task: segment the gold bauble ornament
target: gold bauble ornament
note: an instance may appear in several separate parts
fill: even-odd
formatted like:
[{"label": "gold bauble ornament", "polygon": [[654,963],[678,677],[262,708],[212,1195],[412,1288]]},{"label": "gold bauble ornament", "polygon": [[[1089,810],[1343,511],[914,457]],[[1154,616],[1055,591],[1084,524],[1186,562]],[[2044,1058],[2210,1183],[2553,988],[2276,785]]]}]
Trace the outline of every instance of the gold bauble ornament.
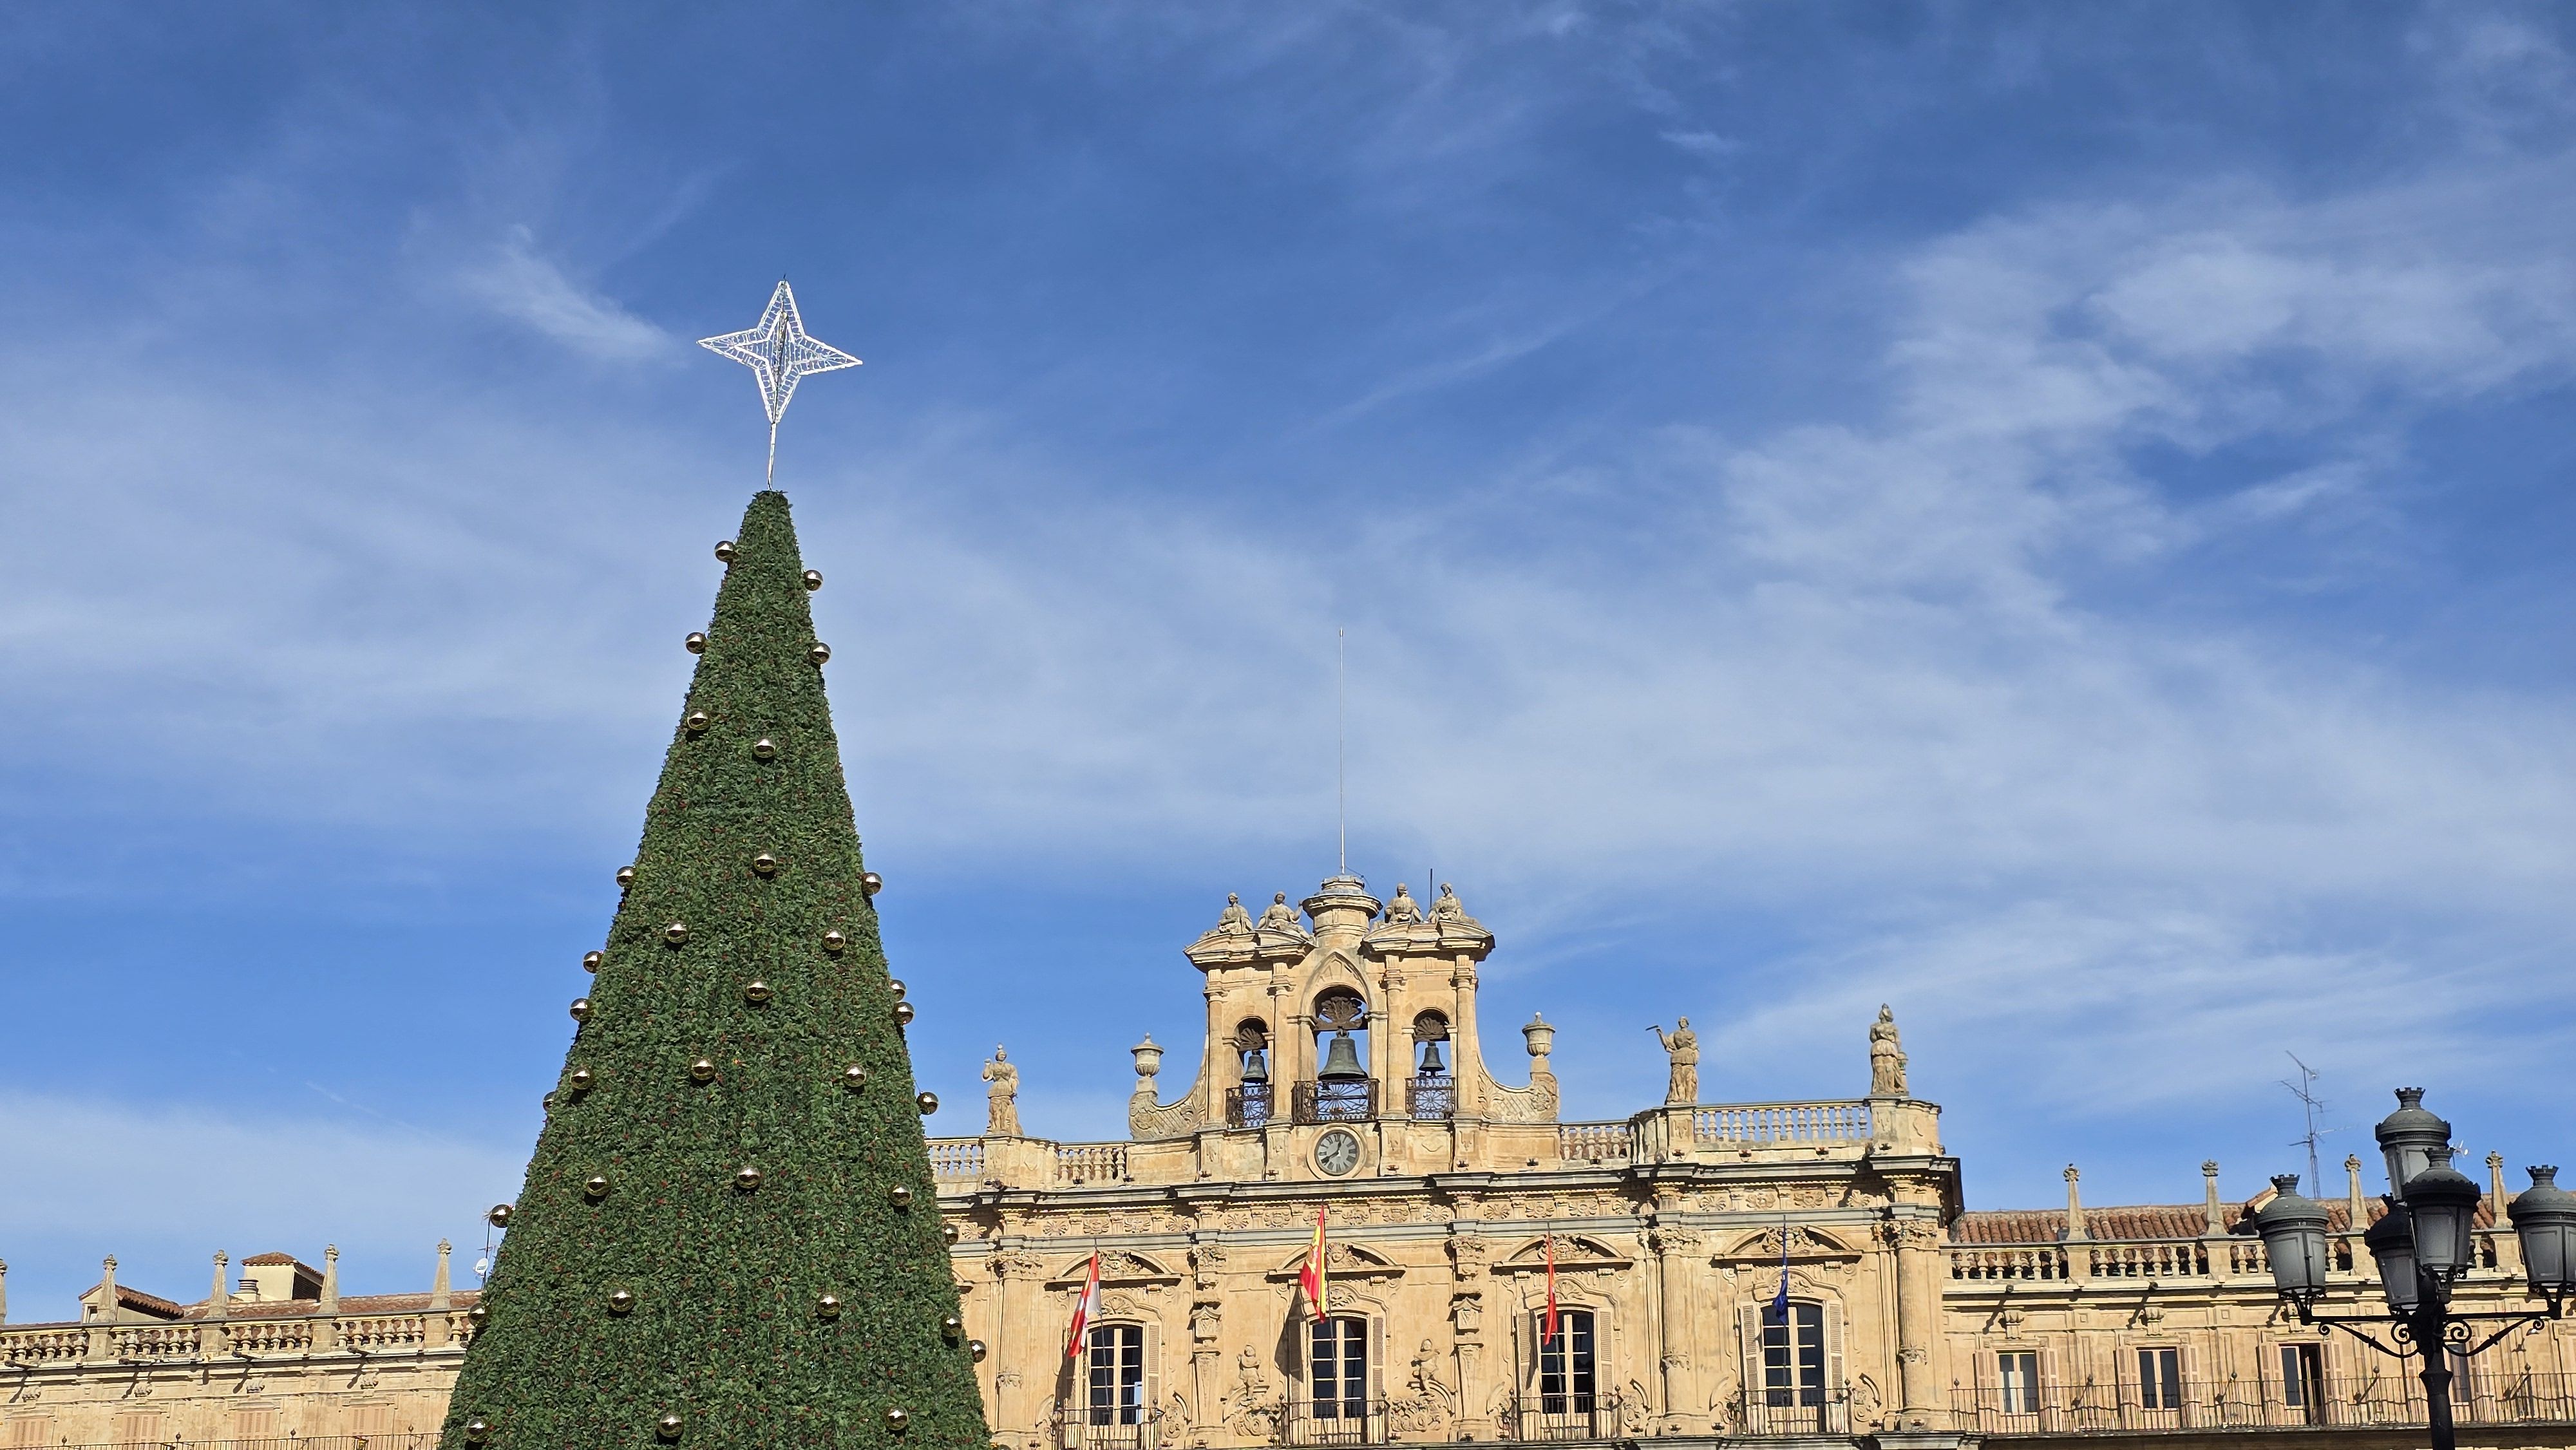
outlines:
[{"label": "gold bauble ornament", "polygon": [[611,1313],[621,1315],[630,1312],[636,1302],[635,1297],[631,1292],[621,1289],[611,1293],[607,1300],[607,1306]]},{"label": "gold bauble ornament", "polygon": [[772,988],[764,981],[755,979],[744,986],[743,995],[747,1001],[756,1004],[765,1003],[772,995]]},{"label": "gold bauble ornament", "polygon": [[807,569],[802,576],[804,587],[810,592],[819,590],[823,584],[823,575],[817,570]]},{"label": "gold bauble ornament", "polygon": [[894,1005],[892,1015],[898,1027],[907,1026],[913,1021],[916,1014],[912,1004],[905,1002],[899,1002]]},{"label": "gold bauble ornament", "polygon": [[900,1002],[906,999],[908,992],[908,988],[906,983],[900,979],[893,979],[889,978],[890,991],[894,1000]]},{"label": "gold bauble ornament", "polygon": [[711,716],[705,711],[693,711],[684,719],[684,724],[689,733],[696,734],[705,731],[711,724]]},{"label": "gold bauble ornament", "polygon": [[674,922],[667,925],[662,932],[663,939],[670,944],[676,946],[686,942],[689,933],[686,924],[681,922]]},{"label": "gold bauble ornament", "polygon": [[582,959],[582,966],[588,972],[596,974],[604,962],[604,953],[595,950],[585,953]]},{"label": "gold bauble ornament", "polygon": [[661,1438],[668,1440],[677,1439],[681,1433],[683,1426],[683,1419],[676,1413],[665,1413],[656,1423],[656,1429]]},{"label": "gold bauble ornament", "polygon": [[753,858],[751,865],[756,874],[765,877],[773,876],[779,868],[778,859],[764,851]]},{"label": "gold bauble ornament", "polygon": [[684,646],[689,653],[702,655],[706,651],[708,644],[708,636],[702,632],[692,632],[684,638]]},{"label": "gold bauble ornament", "polygon": [[568,1007],[569,1014],[577,1023],[586,1021],[591,1012],[592,1004],[586,996],[572,1000]]},{"label": "gold bauble ornament", "polygon": [[478,1329],[485,1323],[489,1316],[489,1311],[487,1307],[479,1303],[472,1308],[468,1310],[465,1317],[470,1325]]},{"label": "gold bauble ornament", "polygon": [[845,1088],[856,1091],[864,1087],[868,1076],[867,1070],[862,1065],[852,1064],[842,1070],[840,1077]]},{"label": "gold bauble ornament", "polygon": [[697,1082],[704,1083],[712,1080],[717,1074],[717,1064],[702,1056],[691,1063],[689,1069],[690,1076]]},{"label": "gold bauble ornament", "polygon": [[818,666],[828,663],[831,653],[830,647],[826,644],[819,641],[809,648],[808,655],[809,661]]},{"label": "gold bauble ornament", "polygon": [[487,1213],[487,1221],[494,1227],[506,1228],[515,1212],[512,1204],[501,1203],[493,1206]]},{"label": "gold bauble ornament", "polygon": [[974,1363],[981,1363],[986,1359],[988,1351],[985,1342],[979,1339],[968,1340],[967,1348]]},{"label": "gold bauble ornament", "polygon": [[913,1190],[907,1186],[897,1185],[889,1190],[889,1200],[895,1207],[908,1208],[913,1200]]},{"label": "gold bauble ornament", "polygon": [[872,898],[882,890],[884,884],[883,879],[878,873],[870,871],[863,873],[861,880],[863,890],[868,897]]},{"label": "gold bauble ornament", "polygon": [[827,1293],[819,1297],[816,1304],[816,1312],[819,1317],[828,1320],[836,1319],[842,1311],[842,1301],[835,1295]]},{"label": "gold bauble ornament", "polygon": [[823,935],[822,944],[827,952],[837,954],[843,951],[847,944],[847,939],[843,933],[837,930],[829,930]]},{"label": "gold bauble ornament", "polygon": [[616,883],[622,888],[630,888],[639,875],[635,867],[630,865],[619,868],[615,874]]},{"label": "gold bauble ornament", "polygon": [[958,1242],[959,1232],[956,1226],[952,1223],[942,1223],[942,1235],[944,1243],[952,1245]]},{"label": "gold bauble ornament", "polygon": [[885,1420],[889,1430],[899,1433],[908,1428],[910,1417],[907,1410],[901,1407],[889,1407],[885,1413]]},{"label": "gold bauble ornament", "polygon": [[576,1068],[567,1077],[567,1084],[574,1092],[586,1092],[593,1084],[593,1074],[586,1068]]},{"label": "gold bauble ornament", "polygon": [[940,1102],[934,1093],[923,1091],[916,1096],[916,1106],[923,1115],[928,1115],[936,1112]]},{"label": "gold bauble ornament", "polygon": [[714,547],[715,556],[721,561],[729,564],[735,557],[738,550],[734,540],[727,539],[718,542]]},{"label": "gold bauble ornament", "polygon": [[764,737],[755,741],[751,751],[757,760],[767,761],[772,759],[778,754],[778,748],[774,741]]},{"label": "gold bauble ornament", "polygon": [[962,1320],[954,1314],[943,1317],[941,1328],[943,1335],[953,1339],[962,1332]]},{"label": "gold bauble ornament", "polygon": [[594,1175],[584,1181],[583,1190],[586,1196],[594,1200],[602,1198],[609,1192],[611,1182],[603,1175]]},{"label": "gold bauble ornament", "polygon": [[485,1419],[478,1416],[467,1421],[463,1427],[464,1435],[468,1442],[479,1444],[484,1442],[490,1434],[491,1424]]},{"label": "gold bauble ornament", "polygon": [[763,1174],[755,1167],[745,1166],[737,1171],[733,1180],[737,1189],[745,1192],[756,1190],[762,1182]]}]

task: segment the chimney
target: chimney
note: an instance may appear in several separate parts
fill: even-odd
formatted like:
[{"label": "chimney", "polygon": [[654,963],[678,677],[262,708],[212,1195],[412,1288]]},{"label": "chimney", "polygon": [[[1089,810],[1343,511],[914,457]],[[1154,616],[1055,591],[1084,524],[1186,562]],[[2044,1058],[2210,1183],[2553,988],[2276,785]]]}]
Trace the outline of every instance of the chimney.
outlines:
[{"label": "chimney", "polygon": [[214,1253],[212,1261],[213,1269],[212,1285],[208,1302],[207,1318],[219,1320],[227,1318],[229,1305],[228,1253],[219,1250]]},{"label": "chimney", "polygon": [[435,1270],[427,1308],[432,1311],[444,1311],[451,1308],[451,1291],[450,1258],[453,1246],[443,1237],[437,1245]]},{"label": "chimney", "polygon": [[2204,1178],[2205,1198],[2205,1235],[2213,1236],[2226,1234],[2230,1227],[2226,1220],[2218,1183],[2219,1165],[2215,1159],[2203,1161],[2201,1169]]},{"label": "chimney", "polygon": [[318,1313],[325,1315],[336,1315],[339,1311],[339,1299],[337,1273],[337,1263],[339,1252],[335,1245],[326,1245],[324,1274],[320,1285]]},{"label": "chimney", "polygon": [[2063,1175],[2067,1184],[2068,1201],[2066,1231],[2067,1239],[2085,1239],[2090,1237],[2087,1227],[2078,1186],[2080,1175],[2076,1165],[2068,1164]]}]

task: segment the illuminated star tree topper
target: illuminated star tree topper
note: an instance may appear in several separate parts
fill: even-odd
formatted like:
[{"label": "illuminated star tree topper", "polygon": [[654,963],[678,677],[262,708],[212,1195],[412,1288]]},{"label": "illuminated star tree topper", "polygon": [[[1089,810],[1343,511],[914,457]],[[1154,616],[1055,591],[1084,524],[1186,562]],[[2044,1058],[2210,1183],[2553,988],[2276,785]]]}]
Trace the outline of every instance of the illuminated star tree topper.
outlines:
[{"label": "illuminated star tree topper", "polygon": [[768,477],[774,483],[777,427],[802,376],[856,366],[861,360],[817,340],[805,332],[791,288],[783,277],[779,282],[757,326],[749,330],[701,339],[700,346],[752,368],[770,425]]}]

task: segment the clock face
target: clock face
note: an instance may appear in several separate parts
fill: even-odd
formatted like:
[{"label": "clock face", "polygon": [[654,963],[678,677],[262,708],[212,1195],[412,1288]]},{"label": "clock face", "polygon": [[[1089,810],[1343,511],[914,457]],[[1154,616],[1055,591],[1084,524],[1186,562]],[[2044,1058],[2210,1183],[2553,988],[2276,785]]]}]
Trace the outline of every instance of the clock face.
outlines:
[{"label": "clock face", "polygon": [[1328,1175],[1341,1176],[1349,1173],[1358,1166],[1363,1148],[1355,1135],[1344,1129],[1334,1129],[1321,1136],[1316,1143],[1313,1155],[1318,1168]]}]

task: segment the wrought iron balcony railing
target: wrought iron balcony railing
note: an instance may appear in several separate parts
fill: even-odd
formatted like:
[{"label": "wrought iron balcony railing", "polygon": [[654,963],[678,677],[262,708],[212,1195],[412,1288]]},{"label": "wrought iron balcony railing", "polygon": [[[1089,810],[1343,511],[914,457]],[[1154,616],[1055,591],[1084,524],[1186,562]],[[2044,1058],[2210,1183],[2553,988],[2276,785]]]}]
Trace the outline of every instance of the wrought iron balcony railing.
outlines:
[{"label": "wrought iron balcony railing", "polygon": [[[2136,1383],[1953,1388],[1953,1405],[1958,1429],[1989,1436],[2358,1427],[2409,1427],[2428,1423],[2421,1385],[2413,1374],[2366,1373],[2358,1375],[2315,1375],[2285,1382],[2277,1379],[2197,1381],[2142,1386]],[[2462,1425],[2576,1424],[2576,1376],[2552,1373],[2486,1372],[2481,1369],[2462,1376],[2453,1386],[2455,1419]]]},{"label": "wrought iron balcony railing", "polygon": [[1374,1079],[1301,1081],[1294,1085],[1292,1095],[1292,1120],[1299,1124],[1366,1121],[1377,1116],[1378,1085]]},{"label": "wrought iron balcony railing", "polygon": [[1407,1116],[1418,1121],[1438,1121],[1454,1118],[1457,1108],[1457,1079],[1444,1075],[1414,1077],[1407,1082]]}]

